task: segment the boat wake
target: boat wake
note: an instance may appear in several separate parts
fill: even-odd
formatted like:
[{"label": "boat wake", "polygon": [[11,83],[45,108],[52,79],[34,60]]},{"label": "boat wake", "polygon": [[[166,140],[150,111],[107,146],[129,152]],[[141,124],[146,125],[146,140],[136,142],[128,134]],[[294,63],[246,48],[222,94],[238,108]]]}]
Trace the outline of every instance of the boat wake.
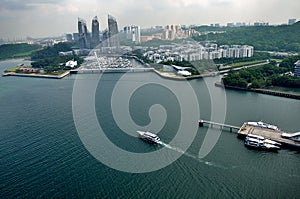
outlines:
[{"label": "boat wake", "polygon": [[174,147],[161,141],[158,141],[157,144],[161,144],[160,145],[169,149],[175,151],[184,155],[197,161],[206,165],[218,168],[225,169],[232,169],[236,168],[236,166],[228,167],[221,165],[211,161],[206,161],[198,157],[197,155],[193,154],[192,154],[181,149],[177,147]]}]

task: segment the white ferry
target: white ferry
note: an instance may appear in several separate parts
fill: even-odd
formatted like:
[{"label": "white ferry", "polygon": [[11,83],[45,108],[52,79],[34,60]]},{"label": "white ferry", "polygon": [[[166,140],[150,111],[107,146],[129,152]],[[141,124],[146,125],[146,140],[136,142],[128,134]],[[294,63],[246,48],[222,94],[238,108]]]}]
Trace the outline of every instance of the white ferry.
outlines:
[{"label": "white ferry", "polygon": [[258,121],[260,122],[247,122],[248,125],[258,127],[265,128],[273,130],[279,130],[279,128],[277,126],[262,122],[263,121]]},{"label": "white ferry", "polygon": [[161,140],[160,139],[156,134],[146,131],[137,131],[137,132],[139,136],[139,138],[140,138],[152,144],[157,143]]}]

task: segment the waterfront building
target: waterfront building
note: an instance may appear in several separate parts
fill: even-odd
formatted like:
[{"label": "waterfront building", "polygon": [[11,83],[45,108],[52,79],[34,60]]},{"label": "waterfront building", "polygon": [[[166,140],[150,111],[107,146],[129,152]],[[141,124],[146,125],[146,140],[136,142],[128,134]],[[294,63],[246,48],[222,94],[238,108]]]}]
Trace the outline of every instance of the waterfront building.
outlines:
[{"label": "waterfront building", "polygon": [[253,46],[243,45],[233,45],[231,46],[225,45],[218,47],[217,44],[207,42],[203,42],[202,45],[196,42],[192,43],[190,42],[188,43],[182,44],[162,45],[158,48],[152,49],[146,52],[144,56],[156,63],[170,61],[184,61],[182,60],[191,61],[195,61],[207,59],[233,58],[249,57],[253,57],[253,50],[254,50]]},{"label": "waterfront building", "polygon": [[119,33],[118,29],[118,25],[116,20],[113,16],[109,15],[108,16],[108,29],[109,45],[111,47],[118,47],[120,46],[119,42],[119,38],[118,33]]},{"label": "waterfront building", "polygon": [[90,48],[90,40],[87,27],[86,23],[84,19],[78,18],[78,35],[79,47],[82,48]]},{"label": "waterfront building", "polygon": [[294,77],[296,77],[300,78],[300,60],[298,60],[295,64],[294,73]]},{"label": "waterfront building", "polygon": [[100,41],[100,37],[99,24],[97,16],[95,16],[92,20],[92,32],[91,47],[94,48],[98,45]]}]

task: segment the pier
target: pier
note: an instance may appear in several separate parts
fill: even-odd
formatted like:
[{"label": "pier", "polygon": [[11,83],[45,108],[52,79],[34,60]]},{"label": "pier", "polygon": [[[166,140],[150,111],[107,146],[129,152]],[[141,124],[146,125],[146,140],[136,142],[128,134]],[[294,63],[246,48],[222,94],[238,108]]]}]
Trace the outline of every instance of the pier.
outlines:
[{"label": "pier", "polygon": [[300,149],[300,142],[295,141],[290,139],[281,137],[282,133],[287,133],[285,132],[280,130],[276,130],[265,128],[248,125],[246,121],[242,126],[238,132],[238,136],[243,139],[248,135],[246,134],[251,134],[261,136],[275,141],[281,143],[283,147],[290,148]]},{"label": "pier", "polygon": [[254,126],[250,125],[246,122],[240,127],[226,124],[203,120],[202,119],[198,121],[199,123],[199,127],[203,127],[206,123],[209,127],[218,127],[222,129],[224,128],[228,128],[232,133],[234,131],[232,130],[237,130],[238,138],[245,139],[245,137],[249,134],[251,134],[261,136],[265,138],[265,139],[269,139],[273,140],[282,144],[282,147],[293,149],[300,150],[300,142],[295,141],[287,138],[284,138],[280,135],[287,132],[285,132],[281,130],[276,130],[267,128],[263,128],[258,126]]},{"label": "pier", "polygon": [[235,130],[239,130],[240,128],[241,127],[226,124],[214,122],[205,120],[199,120],[198,123],[199,121],[199,126],[201,127],[205,126],[203,125],[206,124],[212,127],[217,126],[221,128],[221,129],[226,128],[227,128],[231,131],[229,132],[233,132],[233,128]]}]

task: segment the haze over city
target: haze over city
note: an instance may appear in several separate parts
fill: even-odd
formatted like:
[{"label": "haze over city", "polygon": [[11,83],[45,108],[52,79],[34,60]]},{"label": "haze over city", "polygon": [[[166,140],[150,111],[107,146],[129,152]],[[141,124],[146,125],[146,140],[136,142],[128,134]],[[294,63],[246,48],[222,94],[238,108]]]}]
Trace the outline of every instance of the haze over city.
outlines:
[{"label": "haze over city", "polygon": [[269,22],[271,24],[285,24],[289,18],[295,18],[299,20],[300,16],[298,9],[300,6],[300,1],[290,0],[283,1],[279,0],[270,0],[264,1],[254,0],[250,1],[230,0],[162,0],[158,1],[142,0],[129,0],[125,1],[121,0],[113,0],[109,1],[103,0],[92,0],[86,1],[72,0],[30,0],[26,1],[16,0],[1,0],[0,15],[0,23],[1,27],[0,38],[7,39],[17,39],[24,38],[28,36],[37,37],[56,36],[71,32],[76,32],[77,28],[77,17],[82,17],[89,21],[94,16],[98,16],[100,23],[100,28],[103,29],[107,27],[106,19],[109,12],[118,19],[120,27],[127,25],[134,24],[141,26],[143,28],[158,25],[164,25],[172,23],[190,25],[195,24],[199,25],[201,24],[220,23],[222,26],[229,22],[245,22],[246,24],[253,23],[257,21]]}]

